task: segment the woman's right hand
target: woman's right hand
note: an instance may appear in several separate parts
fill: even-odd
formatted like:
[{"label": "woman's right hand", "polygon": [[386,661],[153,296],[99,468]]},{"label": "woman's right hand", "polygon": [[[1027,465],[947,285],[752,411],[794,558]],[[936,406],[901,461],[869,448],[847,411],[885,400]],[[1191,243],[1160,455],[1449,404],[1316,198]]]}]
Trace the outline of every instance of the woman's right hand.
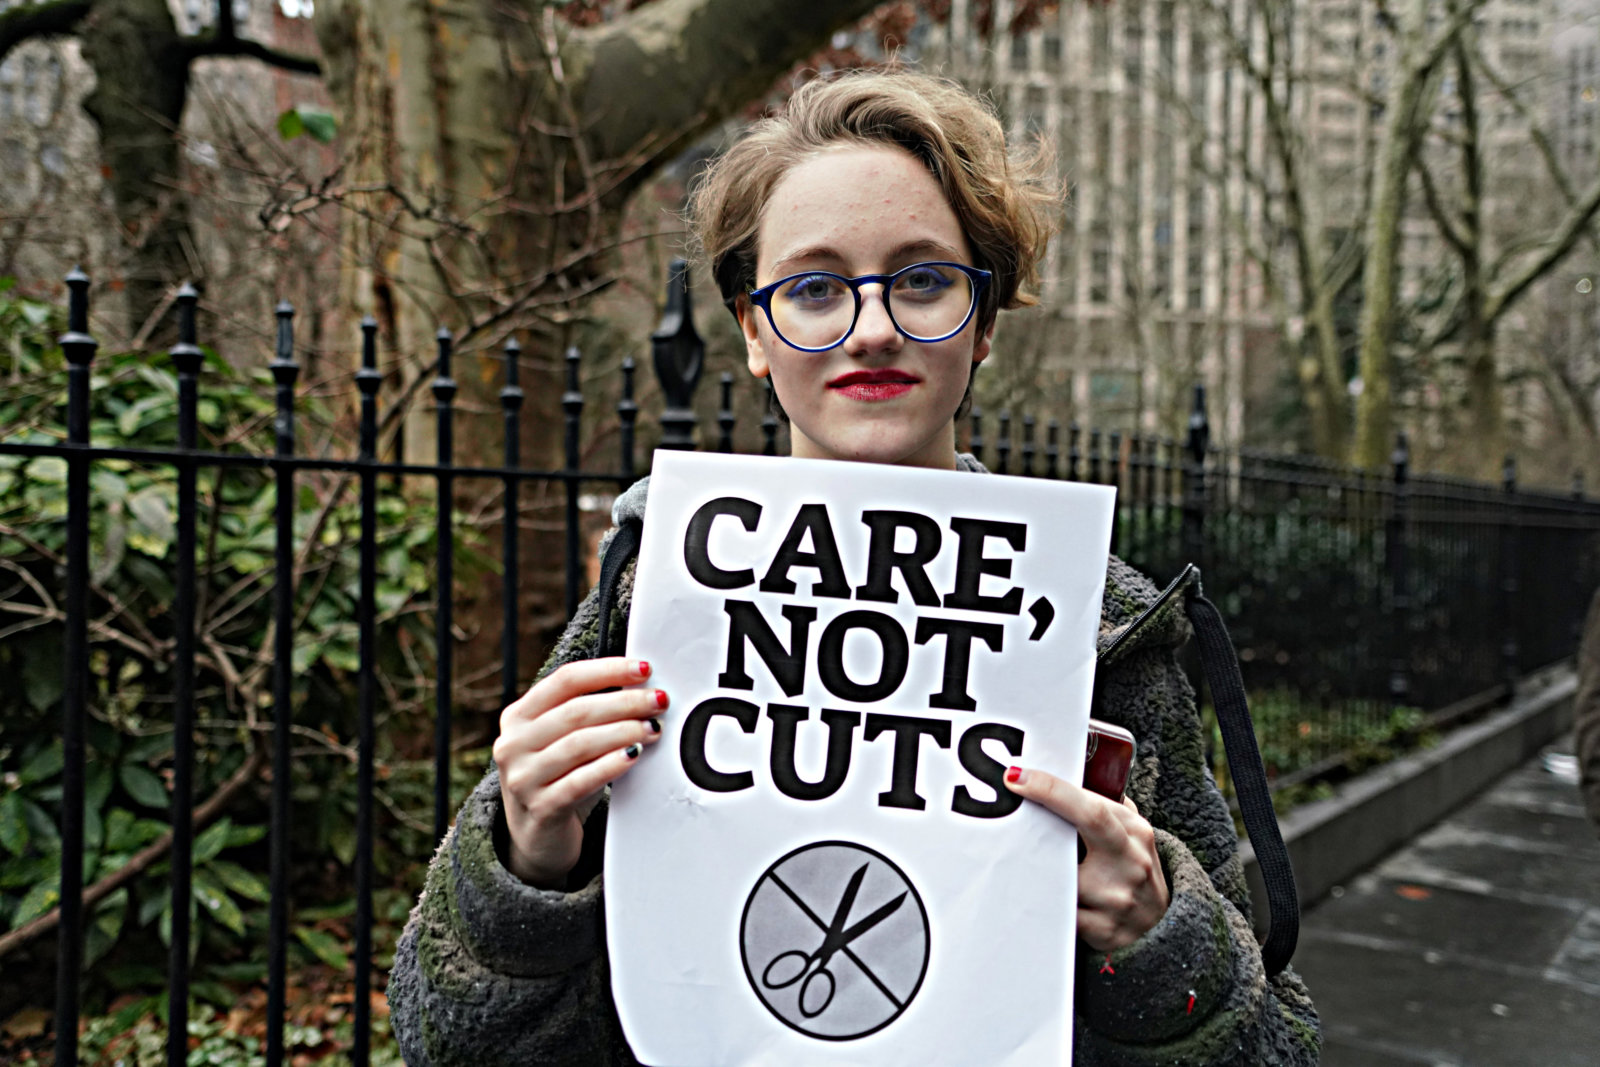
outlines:
[{"label": "woman's right hand", "polygon": [[604,787],[631,769],[645,746],[660,738],[661,726],[655,716],[668,705],[667,694],[656,688],[631,688],[651,674],[647,661],[611,657],[567,663],[550,673],[501,713],[500,734],[493,747],[509,833],[508,862],[511,872],[527,884],[546,889],[561,889],[580,855],[584,821]]}]

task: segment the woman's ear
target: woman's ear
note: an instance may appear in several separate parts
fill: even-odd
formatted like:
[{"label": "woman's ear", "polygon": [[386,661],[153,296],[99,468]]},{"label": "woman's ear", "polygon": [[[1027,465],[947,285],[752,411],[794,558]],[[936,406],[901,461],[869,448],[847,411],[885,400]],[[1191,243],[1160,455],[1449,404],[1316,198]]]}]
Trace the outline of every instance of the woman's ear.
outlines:
[{"label": "woman's ear", "polygon": [[972,359],[974,365],[981,363],[986,359],[990,351],[994,334],[995,325],[992,321],[980,334],[975,343]]},{"label": "woman's ear", "polygon": [[765,350],[760,338],[758,310],[751,305],[746,297],[742,295],[735,300],[734,312],[747,345],[747,366],[751,374],[759,379],[769,376],[770,369]]}]

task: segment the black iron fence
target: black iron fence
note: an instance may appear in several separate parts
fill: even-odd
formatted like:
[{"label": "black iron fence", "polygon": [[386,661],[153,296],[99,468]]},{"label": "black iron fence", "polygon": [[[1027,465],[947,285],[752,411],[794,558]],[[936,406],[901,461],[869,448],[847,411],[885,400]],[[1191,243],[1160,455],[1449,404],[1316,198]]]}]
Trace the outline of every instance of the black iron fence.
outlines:
[{"label": "black iron fence", "polygon": [[[1306,774],[1358,746],[1401,708],[1438,709],[1514,685],[1519,675],[1572,654],[1587,595],[1600,581],[1600,506],[1576,485],[1567,496],[1522,490],[1509,461],[1503,486],[1411,474],[1403,436],[1389,471],[1355,471],[1312,459],[1211,448],[1203,392],[1197,388],[1186,440],[1119,434],[975,410],[960,431],[962,443],[998,473],[1114,484],[1120,488],[1113,549],[1160,581],[1195,559],[1233,628],[1270,761]],[[84,894],[85,731],[90,709],[116,681],[94,676],[89,622],[101,609],[91,589],[91,489],[97,464],[168,465],[177,475],[170,637],[157,651],[171,656],[170,891],[173,902],[190,899],[195,843],[193,776],[196,695],[198,475],[205,471],[253,469],[272,491],[271,565],[256,579],[271,596],[271,760],[266,1063],[283,1063],[290,868],[291,732],[295,726],[297,598],[295,479],[320,471],[353,476],[359,488],[359,577],[346,605],[359,633],[354,669],[357,780],[352,1061],[363,1066],[369,1057],[373,871],[374,715],[381,681],[377,643],[380,478],[430,478],[437,486],[431,607],[434,741],[433,834],[441,837],[450,814],[456,531],[448,501],[466,479],[498,481],[506,506],[498,563],[503,625],[500,672],[502,702],[513,701],[531,670],[518,658],[519,494],[530,481],[564,493],[566,606],[570,614],[583,590],[585,547],[579,520],[580,489],[586,482],[620,489],[638,476],[633,362],[622,363],[618,452],[609,470],[583,466],[579,432],[585,401],[575,352],[567,353],[564,466],[528,469],[519,456],[523,399],[515,341],[504,352],[504,461],[496,468],[454,462],[454,383],[450,334],[440,332],[433,382],[438,450],[433,463],[380,461],[376,324],[362,326],[358,447],[355,456],[304,455],[296,431],[298,366],[289,306],[278,307],[272,454],[201,450],[196,435],[202,356],[195,334],[196,293],[186,288],[177,299],[180,341],[169,353],[176,374],[177,432],[171,447],[110,447],[90,440],[91,376],[97,345],[88,332],[88,278],[73,273],[68,330],[59,340],[68,366],[65,434],[52,441],[0,439],[0,456],[10,464],[65,463],[64,542],[54,611],[62,629],[59,909],[29,923],[58,923],[56,1063],[75,1065],[86,912],[113,890],[99,880]],[[651,355],[666,407],[658,422],[662,448],[694,448],[694,396],[704,363],[682,267],[675,267]],[[173,906],[168,970],[169,1064],[186,1063],[191,933],[187,908]],[[735,438],[731,375],[722,376],[715,448],[732,452]],[[761,451],[774,455],[780,426],[770,409],[761,424]]]}]

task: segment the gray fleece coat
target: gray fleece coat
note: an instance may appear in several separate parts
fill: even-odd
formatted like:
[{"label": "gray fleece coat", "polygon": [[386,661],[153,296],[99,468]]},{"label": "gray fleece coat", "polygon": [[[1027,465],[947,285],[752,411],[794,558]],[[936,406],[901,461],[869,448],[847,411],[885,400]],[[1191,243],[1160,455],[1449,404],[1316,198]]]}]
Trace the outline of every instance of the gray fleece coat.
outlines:
[{"label": "gray fleece coat", "polygon": [[[1100,668],[1100,716],[1134,732],[1139,756],[1127,792],[1153,826],[1172,901],[1164,918],[1138,941],[1106,957],[1080,946],[1075,1002],[1075,1065],[1137,1067],[1304,1067],[1318,1063],[1321,1030],[1303,981],[1290,969],[1268,980],[1248,919],[1249,903],[1233,823],[1206,764],[1194,696],[1174,654],[1190,633],[1179,597],[1173,597],[1123,642]],[[505,867],[506,827],[497,770],[493,765],[466,802],[431,864],[423,893],[399,942],[388,989],[394,1031],[409,1067],[635,1067],[611,998],[603,916],[603,844],[607,810],[603,801],[587,820],[583,852],[564,892],[535,889],[517,880]],[[1102,648],[1119,636],[1157,597],[1152,583],[1114,557],[1109,561],[1100,630]],[[598,595],[590,593],[540,673],[593,654],[598,644]],[[625,633],[634,572],[631,563],[622,575],[612,625],[618,648]],[[642,515],[648,483],[641,482],[617,501],[616,521]],[[983,470],[964,455],[962,469]]]}]

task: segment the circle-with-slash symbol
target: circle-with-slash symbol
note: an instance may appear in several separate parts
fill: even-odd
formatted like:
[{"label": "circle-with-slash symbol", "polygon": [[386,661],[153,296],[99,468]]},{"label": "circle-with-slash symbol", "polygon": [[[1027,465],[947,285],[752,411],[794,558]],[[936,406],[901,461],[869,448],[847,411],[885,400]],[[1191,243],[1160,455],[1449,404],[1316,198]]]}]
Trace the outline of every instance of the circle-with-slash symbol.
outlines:
[{"label": "circle-with-slash symbol", "polygon": [[774,862],[760,877],[748,897],[741,920],[740,947],[747,980],[764,1007],[787,1026],[814,1038],[838,1041],[856,1040],[883,1029],[905,1012],[926,977],[931,939],[929,921],[921,898],[902,868],[874,849],[847,841],[823,841],[795,849]]}]

